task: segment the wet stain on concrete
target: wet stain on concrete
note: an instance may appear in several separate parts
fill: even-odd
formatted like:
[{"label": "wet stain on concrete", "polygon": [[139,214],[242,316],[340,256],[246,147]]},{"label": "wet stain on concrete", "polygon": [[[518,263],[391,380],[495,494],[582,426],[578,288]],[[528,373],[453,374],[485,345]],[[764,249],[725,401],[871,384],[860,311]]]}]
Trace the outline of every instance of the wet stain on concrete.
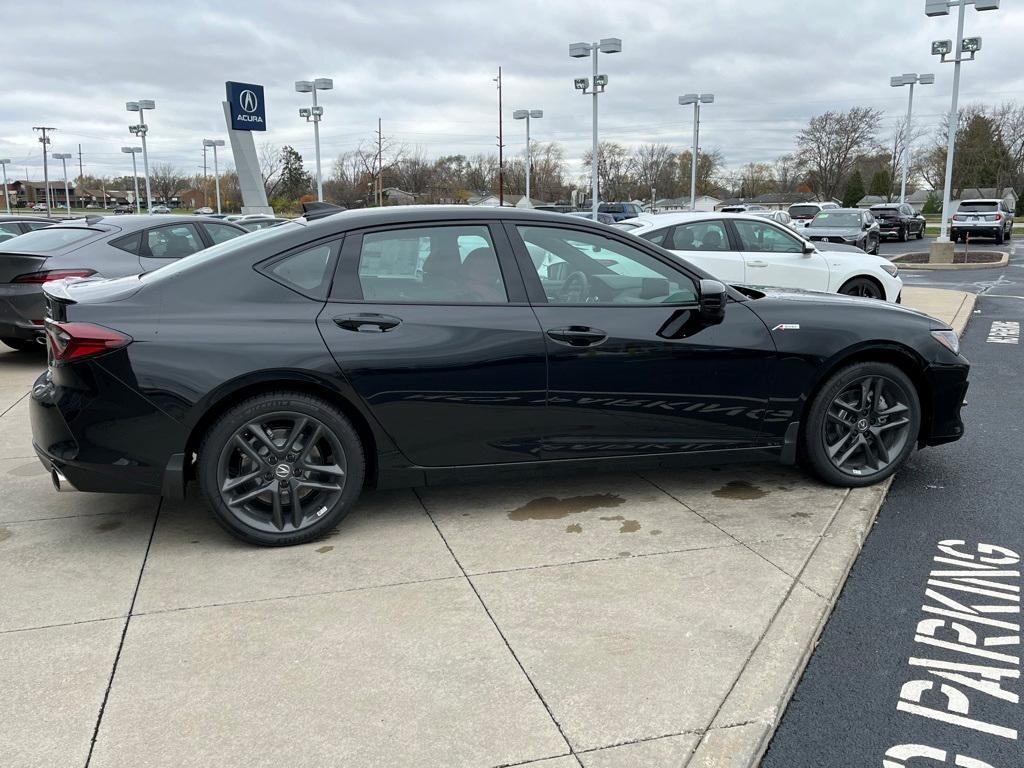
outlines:
[{"label": "wet stain on concrete", "polygon": [[614,516],[603,516],[598,519],[605,521],[621,521],[625,519],[622,515],[618,515]]},{"label": "wet stain on concrete", "polygon": [[334,549],[334,546],[326,545],[328,546],[322,546],[316,549],[316,552],[322,554],[328,553]]},{"label": "wet stain on concrete", "polygon": [[200,543],[200,540],[190,540],[191,545],[192,544],[196,544]]},{"label": "wet stain on concrete", "polygon": [[641,530],[641,524],[635,520],[625,520],[619,530],[620,533],[631,533]]},{"label": "wet stain on concrete", "polygon": [[582,526],[578,523],[569,525],[565,528],[566,533],[582,533]]},{"label": "wet stain on concrete", "polygon": [[796,512],[789,515],[793,518],[810,518],[812,513],[805,512]]},{"label": "wet stain on concrete", "polygon": [[8,471],[9,475],[24,477],[38,476],[47,474],[47,469],[38,462],[29,462],[15,467]]},{"label": "wet stain on concrete", "polygon": [[713,492],[713,495],[719,498],[734,500],[752,500],[762,498],[770,493],[759,487],[745,481],[730,481],[724,486]]},{"label": "wet stain on concrete", "polygon": [[95,526],[95,530],[102,533],[113,531],[123,526],[125,522],[115,520],[101,523]]},{"label": "wet stain on concrete", "polygon": [[571,497],[561,499],[554,497],[544,497],[532,500],[524,505],[507,513],[508,518],[515,521],[538,520],[551,520],[560,519],[592,509],[613,508],[624,504],[626,500],[615,494],[605,493]]},{"label": "wet stain on concrete", "polygon": [[656,536],[661,534],[663,532],[659,529],[652,529],[650,532],[651,535]]},{"label": "wet stain on concrete", "polygon": [[783,485],[780,485],[776,486],[777,490],[785,492],[790,492],[795,489],[791,487]]},{"label": "wet stain on concrete", "polygon": [[632,557],[631,552],[627,551],[622,551],[624,552],[619,552],[618,555],[620,557]]},{"label": "wet stain on concrete", "polygon": [[13,533],[9,529],[5,528],[0,528],[0,543],[12,537]]}]

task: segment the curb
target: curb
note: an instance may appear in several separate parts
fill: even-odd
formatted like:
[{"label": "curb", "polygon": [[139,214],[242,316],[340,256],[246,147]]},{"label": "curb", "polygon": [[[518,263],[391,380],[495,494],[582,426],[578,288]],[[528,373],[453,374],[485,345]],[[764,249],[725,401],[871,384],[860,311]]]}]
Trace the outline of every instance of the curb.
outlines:
[{"label": "curb", "polygon": [[975,264],[918,264],[906,263],[901,260],[901,257],[914,254],[902,254],[894,255],[890,260],[902,270],[912,271],[921,270],[954,270],[977,269],[990,269],[1004,267],[1008,264],[1009,254],[1005,252],[999,252],[1002,254],[1000,260],[996,262]]}]

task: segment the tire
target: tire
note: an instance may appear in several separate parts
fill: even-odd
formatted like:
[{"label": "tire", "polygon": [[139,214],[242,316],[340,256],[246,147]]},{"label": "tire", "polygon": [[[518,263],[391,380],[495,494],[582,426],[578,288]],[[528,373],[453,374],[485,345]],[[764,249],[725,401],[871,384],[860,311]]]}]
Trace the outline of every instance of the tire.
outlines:
[{"label": "tire", "polygon": [[312,541],[330,531],[348,514],[361,493],[365,474],[365,453],[357,432],[341,411],[322,398],[297,392],[279,391],[250,397],[228,410],[208,429],[198,453],[197,472],[201,491],[217,521],[231,534],[247,542],[265,546],[288,546]]},{"label": "tire", "polygon": [[921,423],[920,397],[909,377],[894,365],[878,362],[860,362],[839,370],[827,380],[811,403],[801,445],[806,462],[817,476],[826,483],[846,487],[861,487],[878,483],[894,473],[914,449]]},{"label": "tire", "polygon": [[1004,230],[1001,228],[998,232],[995,237],[995,245],[999,245],[1003,244],[1004,240]]},{"label": "tire", "polygon": [[883,289],[874,279],[867,277],[853,277],[841,286],[838,293],[845,295],[885,300],[885,294]]},{"label": "tire", "polygon": [[917,234],[917,239],[919,240],[923,240],[925,236],[925,226],[923,223]]},{"label": "tire", "polygon": [[875,243],[874,248],[869,252],[873,255],[879,256],[881,239],[879,238]]},{"label": "tire", "polygon": [[898,242],[906,242],[909,240],[908,229],[907,227],[901,227],[899,231],[898,238]]},{"label": "tire", "polygon": [[33,339],[26,339],[11,337],[5,337],[0,339],[4,344],[12,349],[22,353],[43,353],[46,347],[40,344]]}]

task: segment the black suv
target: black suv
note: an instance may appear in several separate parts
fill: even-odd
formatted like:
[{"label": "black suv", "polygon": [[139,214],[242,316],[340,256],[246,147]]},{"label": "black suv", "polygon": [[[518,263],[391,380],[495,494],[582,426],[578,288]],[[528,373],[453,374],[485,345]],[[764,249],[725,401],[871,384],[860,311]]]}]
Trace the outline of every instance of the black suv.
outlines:
[{"label": "black suv", "polygon": [[879,223],[880,233],[883,238],[894,237],[901,242],[905,242],[912,237],[923,240],[926,224],[926,220],[924,216],[917,213],[911,205],[904,203],[885,203],[871,206],[870,211]]}]

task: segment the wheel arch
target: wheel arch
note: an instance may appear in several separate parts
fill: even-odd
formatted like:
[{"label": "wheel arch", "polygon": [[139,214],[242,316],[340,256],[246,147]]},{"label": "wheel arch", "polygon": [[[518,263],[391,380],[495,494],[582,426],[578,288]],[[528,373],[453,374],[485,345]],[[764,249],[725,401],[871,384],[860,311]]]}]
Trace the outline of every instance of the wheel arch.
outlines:
[{"label": "wheel arch", "polygon": [[888,294],[885,286],[879,278],[869,273],[859,272],[846,276],[838,288],[837,293],[842,293],[843,289],[851,282],[858,279],[866,279],[873,283],[879,290],[883,299],[881,300],[887,300]]}]

